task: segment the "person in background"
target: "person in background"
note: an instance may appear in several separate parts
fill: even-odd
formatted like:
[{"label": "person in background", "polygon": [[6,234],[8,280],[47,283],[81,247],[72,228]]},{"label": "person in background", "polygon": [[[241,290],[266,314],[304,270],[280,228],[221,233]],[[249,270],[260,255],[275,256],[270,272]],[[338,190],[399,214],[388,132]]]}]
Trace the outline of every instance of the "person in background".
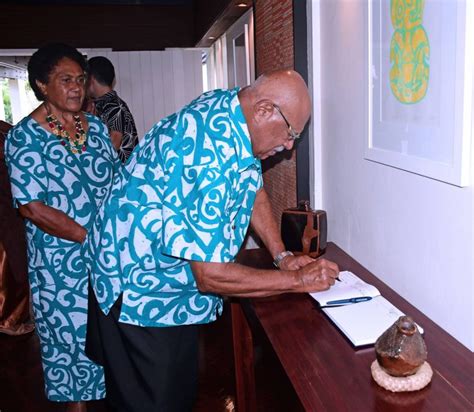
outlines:
[{"label": "person in background", "polygon": [[106,58],[102,56],[97,56],[88,60],[88,84],[87,89],[89,98],[91,98],[94,106],[95,114],[100,117],[107,126],[111,137],[112,143],[117,151],[122,162],[125,163],[138,142],[138,135],[133,117],[126,103],[118,96],[117,92],[113,89],[115,81],[115,70],[113,64]]},{"label": "person in background", "polygon": [[[108,403],[112,411],[144,412],[159,411],[190,411],[196,394],[198,363],[197,325],[214,321],[223,309],[222,295],[245,297],[259,297],[291,292],[310,292],[324,290],[334,284],[339,271],[336,264],[324,259],[314,260],[308,256],[295,256],[285,249],[272,213],[270,201],[263,187],[260,161],[285,149],[291,150],[311,114],[311,103],[306,85],[300,75],[293,71],[278,71],[258,78],[254,84],[243,89],[217,90],[205,93],[178,112],[160,121],[140,142],[126,166],[115,180],[111,193],[100,209],[88,239],[91,259],[91,286],[86,352],[104,364]],[[281,271],[255,269],[234,263],[250,223],[261,239]]]},{"label": "person in background", "polygon": [[4,157],[4,146],[5,136],[12,126],[6,122],[0,121],[0,333],[11,335],[20,335],[28,333],[34,330],[34,324],[31,319],[30,312],[30,294],[28,280],[25,229],[23,220],[13,206],[9,179]]},{"label": "person in background", "polygon": [[35,319],[40,342],[46,394],[50,401],[67,402],[66,411],[86,411],[86,401],[103,398],[106,394],[102,367],[91,361],[84,353],[87,313],[88,273],[86,269],[84,241],[98,209],[110,188],[114,173],[121,165],[105,126],[97,117],[84,113],[80,110],[85,96],[86,60],[74,47],[62,44],[49,44],[35,51],[28,64],[29,82],[37,98],[43,103],[9,131],[5,145],[5,159],[8,167],[14,204],[26,221],[28,256],[28,267]]}]

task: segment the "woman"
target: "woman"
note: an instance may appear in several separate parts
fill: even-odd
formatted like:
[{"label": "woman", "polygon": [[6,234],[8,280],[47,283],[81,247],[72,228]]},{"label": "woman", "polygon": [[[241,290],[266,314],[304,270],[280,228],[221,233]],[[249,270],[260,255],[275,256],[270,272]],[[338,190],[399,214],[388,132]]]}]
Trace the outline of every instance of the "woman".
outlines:
[{"label": "woman", "polygon": [[68,402],[67,411],[86,411],[86,405],[83,401],[102,398],[106,395],[102,368],[88,359],[84,352],[88,279],[86,269],[83,243],[96,211],[107,193],[111,184],[114,171],[120,164],[105,127],[97,117],[80,112],[85,95],[86,65],[84,57],[74,48],[61,44],[51,44],[40,49],[33,54],[28,65],[29,82],[37,98],[43,103],[9,132],[5,146],[5,155],[8,166],[14,200],[26,222],[28,247],[29,274],[36,325],[40,339],[46,395],[52,401]]}]

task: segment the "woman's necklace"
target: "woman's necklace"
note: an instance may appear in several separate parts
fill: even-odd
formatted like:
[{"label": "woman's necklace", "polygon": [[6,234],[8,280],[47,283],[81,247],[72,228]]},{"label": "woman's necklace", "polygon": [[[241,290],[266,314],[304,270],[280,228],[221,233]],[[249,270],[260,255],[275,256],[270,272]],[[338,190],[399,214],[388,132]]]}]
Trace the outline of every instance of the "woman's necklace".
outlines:
[{"label": "woman's necklace", "polygon": [[86,149],[86,140],[87,136],[84,130],[81,119],[79,115],[75,115],[73,116],[75,124],[75,131],[74,136],[71,136],[54,114],[49,113],[46,117],[46,121],[51,129],[54,135],[61,139],[61,144],[67,149],[71,152],[75,154],[84,152]]}]

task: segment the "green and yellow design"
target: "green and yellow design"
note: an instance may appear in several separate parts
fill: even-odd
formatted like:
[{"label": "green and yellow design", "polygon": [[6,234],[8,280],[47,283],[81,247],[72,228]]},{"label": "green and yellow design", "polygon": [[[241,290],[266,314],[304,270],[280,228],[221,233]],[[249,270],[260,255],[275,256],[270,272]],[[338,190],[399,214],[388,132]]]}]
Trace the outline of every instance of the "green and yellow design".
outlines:
[{"label": "green and yellow design", "polygon": [[391,89],[396,98],[402,103],[407,104],[413,104],[422,100],[426,94],[429,82],[429,74],[430,70],[429,66],[430,48],[427,34],[422,25],[422,22],[425,0],[391,0],[391,18],[392,24],[395,30],[392,37],[390,49],[390,60],[391,64],[390,77]]}]

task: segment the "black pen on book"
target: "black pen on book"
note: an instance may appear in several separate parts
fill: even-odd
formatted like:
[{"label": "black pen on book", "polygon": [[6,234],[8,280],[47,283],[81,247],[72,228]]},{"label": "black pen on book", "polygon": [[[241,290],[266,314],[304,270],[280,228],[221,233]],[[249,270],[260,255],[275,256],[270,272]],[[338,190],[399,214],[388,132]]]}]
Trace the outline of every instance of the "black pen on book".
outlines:
[{"label": "black pen on book", "polygon": [[356,297],[344,299],[334,300],[326,302],[326,305],[342,305],[346,304],[357,303],[367,301],[372,299],[372,297],[370,296],[363,296],[361,297]]}]

